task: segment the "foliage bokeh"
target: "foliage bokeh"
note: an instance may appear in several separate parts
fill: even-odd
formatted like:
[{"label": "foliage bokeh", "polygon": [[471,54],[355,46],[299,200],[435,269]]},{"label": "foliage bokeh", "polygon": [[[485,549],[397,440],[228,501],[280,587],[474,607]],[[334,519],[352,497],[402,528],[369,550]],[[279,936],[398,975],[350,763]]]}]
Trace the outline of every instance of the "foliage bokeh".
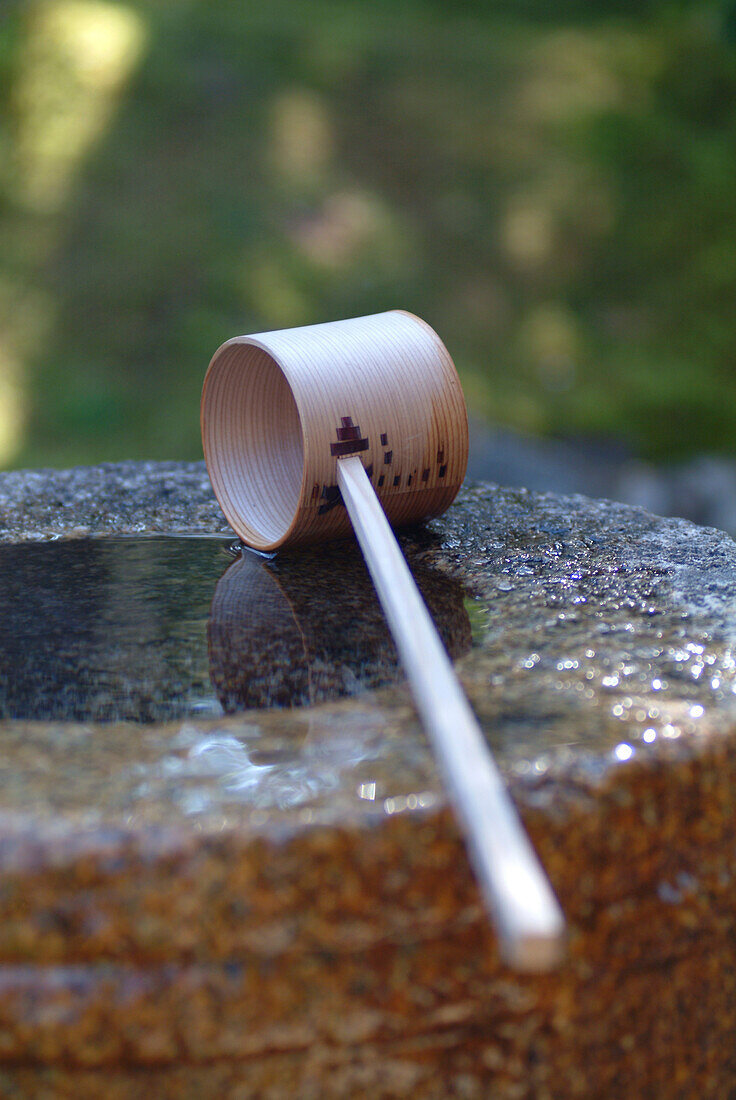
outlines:
[{"label": "foliage bokeh", "polygon": [[441,3],[437,0],[271,0],[264,5],[211,4],[201,0],[41,0],[11,4],[0,7],[0,463],[11,466],[199,456],[198,402],[202,376],[214,348],[234,333],[310,323],[402,306],[429,319],[456,358],[471,407],[479,414],[524,430],[560,436],[612,435],[646,457],[665,459],[705,450],[732,452],[736,414],[736,20],[731,4],[595,2]]}]

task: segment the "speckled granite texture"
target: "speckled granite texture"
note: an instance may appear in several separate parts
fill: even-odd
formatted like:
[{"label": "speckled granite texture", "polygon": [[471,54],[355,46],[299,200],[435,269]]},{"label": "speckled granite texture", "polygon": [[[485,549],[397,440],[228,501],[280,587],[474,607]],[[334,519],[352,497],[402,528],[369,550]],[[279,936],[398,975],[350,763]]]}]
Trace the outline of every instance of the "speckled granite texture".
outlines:
[{"label": "speckled granite texture", "polygon": [[[565,910],[571,927],[570,959],[557,974],[522,978],[503,969],[432,760],[403,685],[290,711],[250,710],[242,715],[141,726],[5,721],[0,728],[0,1095],[11,1097],[341,1097],[728,1097],[736,1088],[736,780],[735,545],[724,534],[617,505],[481,487],[465,490],[446,516],[402,537],[411,562],[461,581],[477,643],[457,666]],[[200,465],[124,465],[85,470],[0,475],[0,537],[5,541],[138,533],[219,534],[224,526]],[[313,558],[313,568],[340,568],[338,550]]]},{"label": "speckled granite texture", "polygon": [[107,534],[201,534],[228,533],[229,529],[212,492],[204,463],[133,462],[58,470],[19,471],[0,474],[0,541],[17,541]]}]

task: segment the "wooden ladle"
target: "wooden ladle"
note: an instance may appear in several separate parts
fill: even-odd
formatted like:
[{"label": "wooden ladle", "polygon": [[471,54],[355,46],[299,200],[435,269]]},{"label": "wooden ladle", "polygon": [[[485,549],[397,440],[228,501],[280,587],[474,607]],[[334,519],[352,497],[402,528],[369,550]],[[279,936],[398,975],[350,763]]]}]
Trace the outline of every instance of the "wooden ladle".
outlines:
[{"label": "wooden ladle", "polygon": [[348,535],[354,528],[405,669],[417,709],[432,743],[469,846],[472,863],[496,925],[504,960],[523,970],[541,970],[556,965],[564,953],[565,925],[557,899],[532,847],[389,524],[402,525],[442,513],[454,499],[466,472],[468,448],[467,413],[460,383],[449,352],[429,325],[406,311],[393,311],[366,317],[233,338],[217,349],[207,372],[202,393],[201,420],[205,459],[215,494],[230,525],[246,545],[261,551]]}]

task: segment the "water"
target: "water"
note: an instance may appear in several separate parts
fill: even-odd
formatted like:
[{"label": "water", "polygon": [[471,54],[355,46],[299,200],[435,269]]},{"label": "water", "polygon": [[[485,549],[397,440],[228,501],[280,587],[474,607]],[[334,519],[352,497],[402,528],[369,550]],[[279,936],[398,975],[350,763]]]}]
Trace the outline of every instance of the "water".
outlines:
[{"label": "water", "polygon": [[[397,656],[359,552],[347,543],[269,561],[248,551],[234,559],[232,543],[216,538],[95,538],[0,548],[0,718],[89,722],[154,722],[191,716],[214,716],[254,708],[302,706],[360,692],[400,678]],[[451,653],[457,657],[471,646],[471,633],[462,586],[441,574],[415,567],[416,576]]]}]

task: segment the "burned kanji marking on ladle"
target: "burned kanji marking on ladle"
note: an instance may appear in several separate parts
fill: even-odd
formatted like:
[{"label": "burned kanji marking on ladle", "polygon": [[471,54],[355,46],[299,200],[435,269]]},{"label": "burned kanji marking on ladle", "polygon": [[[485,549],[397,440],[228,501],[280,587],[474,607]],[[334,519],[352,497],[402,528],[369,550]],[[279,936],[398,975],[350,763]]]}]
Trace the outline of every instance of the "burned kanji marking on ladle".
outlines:
[{"label": "burned kanji marking on ladle", "polygon": [[359,426],[354,425],[351,417],[341,417],[342,426],[337,429],[337,442],[330,445],[330,449],[332,457],[339,457],[367,450],[369,446],[369,441],[367,437],[361,438]]},{"label": "burned kanji marking on ladle", "polygon": [[323,514],[330,511],[335,507],[343,504],[341,493],[337,483],[333,485],[323,485],[321,497],[323,502],[318,509],[318,514]]}]

